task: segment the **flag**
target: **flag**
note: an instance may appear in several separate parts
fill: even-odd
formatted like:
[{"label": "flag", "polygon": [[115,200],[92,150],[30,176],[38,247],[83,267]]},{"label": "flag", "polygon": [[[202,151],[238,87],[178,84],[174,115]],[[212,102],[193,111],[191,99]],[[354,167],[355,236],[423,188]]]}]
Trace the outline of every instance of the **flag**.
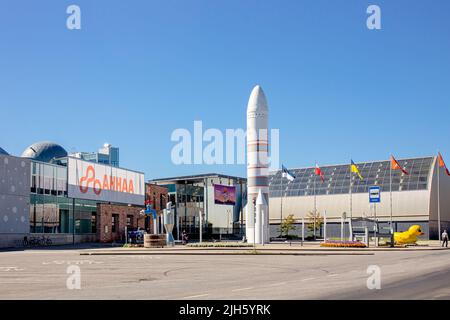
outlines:
[{"label": "flag", "polygon": [[363,180],[363,178],[354,162],[352,161],[354,160],[351,160],[351,164],[350,169],[352,173],[356,173],[360,179],[361,180]]},{"label": "flag", "polygon": [[450,172],[446,166],[446,165],[440,152],[438,154],[439,167],[444,168],[445,168],[446,173],[449,177],[450,176]]},{"label": "flag", "polygon": [[409,175],[409,173],[403,168],[402,168],[395,158],[391,155],[391,169],[394,170],[401,170],[405,175]]},{"label": "flag", "polygon": [[291,173],[287,168],[282,165],[282,177],[286,178],[290,181],[292,181],[296,178],[294,174]]},{"label": "flag", "polygon": [[317,175],[321,177],[322,182],[324,182],[324,174],[318,165],[319,164],[316,164],[315,173]]}]

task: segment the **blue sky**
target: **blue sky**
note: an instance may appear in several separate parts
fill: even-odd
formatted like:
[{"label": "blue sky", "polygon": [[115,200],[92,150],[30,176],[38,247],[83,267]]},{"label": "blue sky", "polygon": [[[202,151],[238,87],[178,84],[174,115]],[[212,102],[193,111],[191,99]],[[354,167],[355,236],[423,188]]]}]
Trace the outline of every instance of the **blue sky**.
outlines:
[{"label": "blue sky", "polygon": [[[449,122],[450,108],[450,30],[448,23],[450,4],[448,0],[421,1],[307,0],[147,0],[119,1],[105,0],[41,1],[1,0],[0,8],[0,147],[17,156],[32,142],[48,139],[60,143],[69,151],[94,151],[106,141],[121,148],[121,166],[143,171],[150,178],[209,172],[217,172],[245,176],[245,166],[177,166],[172,164],[170,156],[174,143],[170,141],[171,132],[178,127],[193,130],[193,120],[202,120],[204,128],[245,128],[247,101],[253,85],[261,84],[269,101],[271,127],[280,129],[280,161],[288,167],[312,166],[316,160],[322,164],[347,163],[351,157],[356,161],[387,159],[392,151],[398,158],[433,155],[439,148],[450,162]],[[378,4],[382,11],[382,30],[372,31],[366,28],[366,10],[369,4]],[[82,30],[66,29],[66,7],[74,3],[81,7]]]}]

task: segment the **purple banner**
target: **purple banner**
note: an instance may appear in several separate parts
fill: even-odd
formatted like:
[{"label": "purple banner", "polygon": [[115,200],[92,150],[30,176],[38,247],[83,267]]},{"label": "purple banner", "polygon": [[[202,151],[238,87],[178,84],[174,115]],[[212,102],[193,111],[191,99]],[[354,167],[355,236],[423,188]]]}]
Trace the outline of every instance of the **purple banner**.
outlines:
[{"label": "purple banner", "polygon": [[215,204],[224,205],[233,205],[233,207],[236,203],[236,187],[232,186],[218,185],[214,185],[214,192]]}]

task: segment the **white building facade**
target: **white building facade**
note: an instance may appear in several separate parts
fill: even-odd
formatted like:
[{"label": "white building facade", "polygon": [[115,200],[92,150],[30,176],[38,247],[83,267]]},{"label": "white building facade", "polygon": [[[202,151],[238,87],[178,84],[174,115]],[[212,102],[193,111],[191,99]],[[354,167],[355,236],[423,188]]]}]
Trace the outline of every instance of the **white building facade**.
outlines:
[{"label": "white building facade", "polygon": [[[395,231],[403,231],[413,224],[420,224],[425,232],[424,238],[438,239],[438,217],[440,213],[441,229],[450,229],[450,178],[443,168],[438,168],[437,157],[425,157],[424,158],[404,159],[397,162],[410,174],[406,175],[399,170],[390,170],[390,161],[379,161],[360,163],[356,164],[363,178],[362,180],[354,173],[350,173],[350,164],[342,165],[321,166],[324,176],[324,183],[314,172],[314,168],[289,169],[297,178],[289,184],[287,180],[281,177],[281,171],[275,172],[270,176],[270,210],[271,236],[275,236],[281,220],[292,213],[299,224],[303,218],[308,220],[308,213],[314,212],[314,206],[322,218],[325,214],[330,225],[326,234],[333,234],[333,224],[339,225],[344,212],[347,217],[377,219],[381,224],[388,225],[391,218],[391,202],[392,204],[392,219]],[[381,202],[375,205],[369,202],[369,190],[370,186],[379,186],[381,190]],[[438,190],[440,190],[440,212],[438,208]],[[350,178],[352,182],[352,188],[350,193]],[[438,171],[439,173],[439,188],[438,185]],[[390,191],[392,185],[392,195]],[[281,195],[283,199],[281,205]]]}]

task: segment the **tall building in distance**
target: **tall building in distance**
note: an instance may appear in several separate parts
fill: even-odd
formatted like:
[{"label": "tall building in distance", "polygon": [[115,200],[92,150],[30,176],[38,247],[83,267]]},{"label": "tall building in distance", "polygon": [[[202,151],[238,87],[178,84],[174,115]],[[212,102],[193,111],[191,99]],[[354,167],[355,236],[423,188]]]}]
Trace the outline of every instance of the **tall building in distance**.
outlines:
[{"label": "tall building in distance", "polygon": [[120,164],[119,159],[119,147],[113,147],[110,143],[105,143],[103,147],[98,150],[98,152],[78,152],[70,154],[70,156],[82,159],[86,161],[89,161],[109,165],[115,167],[119,167]]}]

